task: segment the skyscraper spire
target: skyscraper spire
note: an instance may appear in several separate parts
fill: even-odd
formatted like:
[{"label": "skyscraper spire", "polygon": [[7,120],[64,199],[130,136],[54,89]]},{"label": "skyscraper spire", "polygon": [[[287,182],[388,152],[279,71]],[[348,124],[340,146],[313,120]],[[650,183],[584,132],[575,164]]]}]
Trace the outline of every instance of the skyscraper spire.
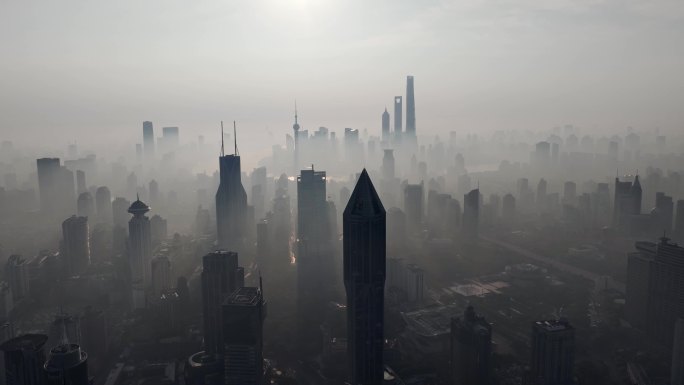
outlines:
[{"label": "skyscraper spire", "polygon": [[239,156],[238,148],[237,145],[236,128],[236,123],[234,120],[234,155]]},{"label": "skyscraper spire", "polygon": [[221,156],[225,156],[224,147],[224,136],[223,121],[221,121]]},{"label": "skyscraper spire", "polygon": [[295,99],[295,124],[298,124],[298,118],[297,107],[297,103]]}]

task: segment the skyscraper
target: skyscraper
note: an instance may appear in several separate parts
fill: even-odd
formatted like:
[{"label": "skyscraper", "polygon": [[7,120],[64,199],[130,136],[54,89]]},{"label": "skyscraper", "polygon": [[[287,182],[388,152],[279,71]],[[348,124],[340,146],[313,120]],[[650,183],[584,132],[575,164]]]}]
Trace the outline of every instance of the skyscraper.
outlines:
[{"label": "skyscraper", "polygon": [[176,149],[179,145],[179,127],[162,127],[162,133],[164,146],[166,150],[172,150]]},{"label": "skyscraper", "polygon": [[37,165],[38,185],[41,211],[48,213],[52,213],[54,202],[57,192],[57,177],[60,167],[60,162],[59,158],[42,158],[37,160]]},{"label": "skyscraper", "polygon": [[131,277],[131,282],[135,284],[137,283],[146,286],[150,283],[150,263],[152,252],[151,231],[149,218],[144,215],[150,211],[150,207],[138,199],[132,203],[127,211],[134,216],[128,221],[129,235],[128,241],[129,243],[129,262]]},{"label": "skyscraper", "polygon": [[423,181],[419,184],[407,184],[404,188],[404,211],[406,215],[408,228],[414,233],[420,230],[422,227],[424,211],[424,196]]},{"label": "skyscraper", "polygon": [[0,349],[4,354],[6,385],[44,385],[45,375],[43,369],[45,358],[44,346],[48,339],[47,335],[39,334],[25,334],[9,340],[0,345]]},{"label": "skyscraper", "polygon": [[462,318],[452,318],[451,323],[451,368],[452,384],[463,385],[488,385],[491,381],[492,330],[490,325],[483,317],[476,314],[473,307],[469,305],[465,310]]},{"label": "skyscraper", "polygon": [[143,142],[145,154],[148,158],[153,158],[155,151],[155,143],[153,125],[152,121],[143,121]]},{"label": "skyscraper", "polygon": [[406,97],[407,106],[406,107],[406,133],[408,137],[412,139],[416,137],[416,123],[415,110],[414,87],[414,76],[407,76]]},{"label": "skyscraper", "polygon": [[203,256],[203,269],[201,278],[202,282],[202,292],[204,327],[204,338],[205,352],[208,354],[221,354],[223,346],[222,327],[222,312],[221,307],[226,297],[235,291],[241,285],[240,281],[244,282],[244,277],[238,277],[245,272],[238,267],[238,253],[218,250]]},{"label": "skyscraper", "polygon": [[51,349],[47,360],[44,365],[47,383],[49,385],[89,385],[87,356],[86,352],[82,350],[78,344],[72,344],[65,342]]},{"label": "skyscraper", "polygon": [[671,243],[669,238],[662,237],[658,243],[646,242],[636,242],[635,247],[637,252],[628,254],[625,313],[630,324],[645,331],[649,336],[662,343],[668,345],[672,343],[675,325],[677,318],[684,318],[684,262],[684,248],[675,243]]},{"label": "skyscraper", "polygon": [[674,214],[674,205],[673,198],[662,192],[656,192],[656,198],[655,207],[651,214],[653,218],[653,225],[655,228],[655,234],[671,234]]},{"label": "skyscraper", "polygon": [[81,194],[87,191],[86,180],[86,175],[84,171],[80,170],[76,170],[76,185],[77,190],[76,190],[78,194]]},{"label": "skyscraper", "polygon": [[261,385],[263,381],[263,323],[266,316],[266,305],[261,288],[253,287],[242,287],[233,292],[225,301],[222,306],[223,316],[223,333],[225,380],[225,385]]},{"label": "skyscraper", "polygon": [[74,182],[74,173],[68,169],[60,165],[60,158],[42,158],[37,160],[37,165],[38,183],[40,199],[40,206],[42,211],[47,214],[63,218],[74,213],[76,204],[76,192]]},{"label": "skyscraper", "polygon": [[83,216],[71,216],[62,223],[62,230],[63,236],[61,253],[63,266],[63,272],[66,277],[83,273],[90,263],[90,252],[89,233],[88,218]]},{"label": "skyscraper", "polygon": [[673,349],[672,353],[671,376],[670,385],[684,385],[684,318],[678,318],[676,322],[674,330]]},{"label": "skyscraper", "polygon": [[312,333],[320,329],[326,305],[330,298],[327,284],[333,280],[333,258],[327,211],[326,192],[326,171],[315,171],[313,168],[309,170],[302,170],[297,179],[297,249],[298,311],[300,319],[300,338],[310,341],[316,337]]},{"label": "skyscraper", "polygon": [[157,256],[151,260],[151,284],[153,292],[157,295],[160,295],[170,289],[171,285],[171,264],[167,256]]},{"label": "skyscraper", "polygon": [[77,214],[78,216],[94,218],[95,210],[95,203],[91,193],[86,191],[87,192],[80,193],[77,200]]},{"label": "skyscraper", "polygon": [[111,194],[109,189],[105,186],[101,186],[97,188],[95,196],[95,203],[98,221],[98,222],[107,224],[111,223],[112,217],[112,211]]},{"label": "skyscraper", "polygon": [[365,168],[358,180],[343,214],[344,280],[347,299],[347,321],[349,380],[350,384],[379,385],[383,382],[383,345],[384,321],[383,316],[386,251],[386,212]]},{"label": "skyscraper", "polygon": [[387,108],[386,107],[382,115],[382,140],[384,141],[389,139],[390,135],[390,116],[387,110]]},{"label": "skyscraper", "polygon": [[220,181],[216,196],[216,213],[218,245],[220,249],[240,251],[241,249],[246,230],[247,202],[247,195],[241,181],[241,174],[240,157],[235,144],[235,153],[231,155],[225,155],[223,143],[219,163]]},{"label": "skyscraper", "polygon": [[22,256],[14,254],[9,257],[5,265],[4,274],[5,272],[5,279],[8,283],[12,294],[12,299],[15,303],[23,298],[28,297],[30,288],[29,283],[29,270],[27,261]]},{"label": "skyscraper", "polygon": [[642,190],[638,175],[636,175],[633,184],[628,181],[620,181],[619,178],[615,178],[614,197],[613,227],[624,227],[629,226],[629,217],[640,214],[641,213],[642,195]]},{"label": "skyscraper", "polygon": [[574,352],[575,348],[574,337],[574,329],[566,319],[558,319],[560,320],[537,321],[533,323],[532,330],[532,349],[531,372],[532,379],[537,381],[538,385],[570,385],[574,384]]},{"label": "skyscraper", "polygon": [[397,138],[401,137],[402,133],[402,96],[395,96],[394,101],[394,133]]},{"label": "skyscraper", "polygon": [[395,178],[395,160],[393,154],[393,149],[385,149],[382,162],[382,173],[383,179],[387,181],[391,180]]},{"label": "skyscraper", "polygon": [[677,241],[684,242],[684,200],[677,200],[676,205],[676,214],[674,228],[673,238]]},{"label": "skyscraper", "polygon": [[548,187],[547,181],[543,178],[541,178],[537,186],[537,192],[536,196],[537,202],[537,207],[542,210],[546,208],[547,204],[547,185]]},{"label": "skyscraper", "polygon": [[464,195],[464,205],[462,227],[462,232],[465,237],[470,239],[479,237],[479,218],[480,196],[479,189],[475,189]]}]

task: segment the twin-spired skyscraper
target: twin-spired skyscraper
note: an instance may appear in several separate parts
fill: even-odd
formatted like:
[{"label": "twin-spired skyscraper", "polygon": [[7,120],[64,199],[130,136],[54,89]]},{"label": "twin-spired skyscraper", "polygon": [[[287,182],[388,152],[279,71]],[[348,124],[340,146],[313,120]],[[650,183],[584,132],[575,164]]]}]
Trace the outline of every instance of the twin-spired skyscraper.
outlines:
[{"label": "twin-spired skyscraper", "polygon": [[216,211],[217,231],[218,245],[221,250],[242,251],[242,244],[245,234],[247,207],[247,197],[246,192],[241,182],[241,174],[240,157],[236,150],[234,154],[230,155],[224,155],[222,144],[222,152],[219,158],[220,177],[220,181],[216,196]]}]

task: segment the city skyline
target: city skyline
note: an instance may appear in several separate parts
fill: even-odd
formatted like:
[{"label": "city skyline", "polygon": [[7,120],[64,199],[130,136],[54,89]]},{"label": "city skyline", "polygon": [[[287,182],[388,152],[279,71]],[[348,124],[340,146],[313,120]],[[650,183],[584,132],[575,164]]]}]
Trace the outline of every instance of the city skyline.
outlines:
[{"label": "city skyline", "polygon": [[[263,140],[281,141],[288,130],[293,99],[299,101],[301,125],[310,130],[322,125],[339,130],[345,127],[373,130],[379,126],[378,113],[391,106],[392,96],[405,93],[405,85],[396,80],[408,74],[415,76],[419,127],[430,136],[454,130],[544,129],[567,123],[599,131],[630,126],[670,132],[681,129],[682,112],[673,101],[682,98],[682,81],[675,69],[684,66],[684,58],[669,47],[681,44],[684,34],[681,22],[684,12],[676,1],[659,2],[657,6],[643,2],[560,2],[550,5],[514,0],[498,6],[485,3],[432,2],[426,5],[407,2],[371,4],[297,1],[287,2],[262,1],[240,6],[211,2],[200,5],[166,4],[161,13],[155,2],[96,5],[55,4],[38,7],[13,2],[2,5],[3,46],[9,49],[0,69],[14,76],[4,79],[5,88],[14,92],[0,94],[7,109],[0,122],[10,139],[29,142],[29,135],[40,134],[53,139],[92,145],[83,134],[90,131],[111,139],[115,132],[127,132],[132,123],[149,119],[164,125],[178,125],[189,134],[213,137],[219,120],[237,120],[245,130],[243,147],[253,149]],[[342,32],[339,23],[349,15],[359,32]],[[104,43],[95,56],[89,54],[97,41]],[[252,33],[248,22],[261,27],[261,33]],[[85,34],[96,22],[103,25]],[[50,66],[40,58],[49,54]],[[43,97],[26,99],[32,93]],[[18,35],[11,29],[27,31]],[[352,14],[364,16],[356,21]]]},{"label": "city skyline", "polygon": [[0,39],[4,49],[0,86],[0,218],[0,385],[345,385],[684,385],[684,218],[684,81],[682,77],[684,32],[684,6],[673,1],[563,0],[542,3],[529,0],[459,1],[259,0],[243,3],[161,1],[96,3],[68,0],[53,4],[0,4]]}]

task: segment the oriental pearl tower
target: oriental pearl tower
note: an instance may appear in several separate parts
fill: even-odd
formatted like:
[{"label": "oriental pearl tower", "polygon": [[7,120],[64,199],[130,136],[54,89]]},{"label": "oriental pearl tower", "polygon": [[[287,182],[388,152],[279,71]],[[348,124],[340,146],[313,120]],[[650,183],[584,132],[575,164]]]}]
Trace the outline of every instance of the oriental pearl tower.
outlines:
[{"label": "oriental pearl tower", "polygon": [[295,121],[293,125],[294,143],[294,162],[293,167],[294,165],[293,175],[297,175],[299,170],[299,134],[300,126],[298,123],[298,118],[296,100],[295,103]]}]

